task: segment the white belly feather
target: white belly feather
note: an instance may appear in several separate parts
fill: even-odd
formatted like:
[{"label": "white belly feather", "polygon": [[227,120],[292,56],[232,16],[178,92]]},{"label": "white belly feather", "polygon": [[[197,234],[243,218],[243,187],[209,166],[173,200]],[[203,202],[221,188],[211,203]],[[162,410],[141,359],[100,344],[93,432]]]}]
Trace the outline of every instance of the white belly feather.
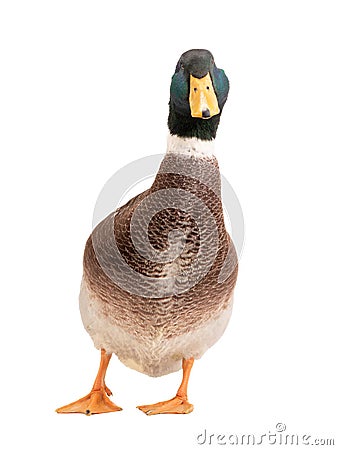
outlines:
[{"label": "white belly feather", "polygon": [[82,320],[85,328],[93,340],[95,347],[99,349],[103,348],[109,353],[114,353],[128,367],[151,376],[161,376],[179,370],[181,366],[182,358],[199,358],[221,337],[225,330],[231,315],[233,299],[231,298],[226,309],[202,326],[188,333],[170,338],[163,338],[160,331],[153,340],[146,339],[141,335],[136,338],[111,322],[110,315],[104,311],[105,306],[100,301],[92,300],[84,282],[82,282],[79,300]]}]

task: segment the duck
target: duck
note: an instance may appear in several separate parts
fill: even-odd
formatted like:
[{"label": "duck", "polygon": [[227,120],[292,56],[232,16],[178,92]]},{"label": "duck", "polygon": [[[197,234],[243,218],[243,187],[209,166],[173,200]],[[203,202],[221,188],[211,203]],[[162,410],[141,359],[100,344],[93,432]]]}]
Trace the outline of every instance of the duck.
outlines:
[{"label": "duck", "polygon": [[94,229],[86,242],[83,259],[83,274],[79,298],[80,311],[83,324],[100,353],[100,365],[92,388],[88,395],[57,409],[57,413],[82,413],[88,415],[119,411],[123,409],[110,400],[111,392],[105,381],[107,368],[113,353],[125,366],[152,377],[160,377],[182,369],[182,380],[174,397],[157,403],[136,406],[147,415],[166,414],[186,414],[192,412],[193,406],[188,400],[188,382],[194,362],[219,340],[227,327],[232,311],[233,297],[238,271],[238,259],[234,244],[225,226],[221,194],[221,176],[214,145],[221,114],[229,93],[229,81],[224,71],[216,66],[212,52],[204,49],[191,49],[182,54],[177,63],[170,87],[167,149],[151,187],[106,216]]}]

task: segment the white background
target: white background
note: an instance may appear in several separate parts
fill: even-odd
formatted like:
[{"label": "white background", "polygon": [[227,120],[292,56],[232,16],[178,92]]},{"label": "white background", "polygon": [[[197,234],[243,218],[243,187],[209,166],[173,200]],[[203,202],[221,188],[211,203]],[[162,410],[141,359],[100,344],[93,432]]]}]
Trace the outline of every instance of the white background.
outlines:
[{"label": "white background", "polygon": [[[337,127],[338,82],[337,51],[337,6],[335,1],[173,1],[169,2],[53,1],[2,1],[0,13],[1,167],[1,423],[3,448],[65,449],[132,448],[146,449],[199,448],[196,437],[206,429],[208,433],[269,433],[279,421],[285,423],[289,432],[333,438],[337,424]],[[84,243],[91,230],[92,213],[97,196],[106,180],[118,169],[136,158],[165,151],[167,131],[166,126],[170,80],[180,53],[191,48],[208,48],[213,52],[217,65],[225,70],[232,84],[217,137],[217,153],[221,170],[235,189],[245,214],[246,240],[241,261],[233,316],[224,337],[194,367],[188,392],[196,410],[188,416],[146,416],[134,406],[167,399],[176,393],[181,373],[154,379],[128,369],[113,357],[107,378],[117,404],[125,408],[122,412],[97,416],[57,415],[53,410],[88,393],[97,371],[99,355],[83,328],[77,306]]]}]

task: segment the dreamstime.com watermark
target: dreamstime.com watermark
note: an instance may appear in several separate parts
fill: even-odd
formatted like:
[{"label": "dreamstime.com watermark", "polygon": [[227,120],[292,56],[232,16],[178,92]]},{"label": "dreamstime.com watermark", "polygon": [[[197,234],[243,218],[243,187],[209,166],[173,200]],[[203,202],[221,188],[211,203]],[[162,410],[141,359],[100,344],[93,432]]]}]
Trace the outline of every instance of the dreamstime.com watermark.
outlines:
[{"label": "dreamstime.com watermark", "polygon": [[284,446],[288,445],[299,446],[303,445],[308,446],[335,446],[335,439],[331,437],[320,437],[305,433],[295,433],[286,431],[286,425],[283,423],[277,423],[273,432],[269,431],[264,433],[242,434],[228,433],[210,432],[206,429],[196,437],[197,443],[201,446],[211,446],[218,445],[222,446],[226,445],[235,446],[256,446],[267,445]]}]

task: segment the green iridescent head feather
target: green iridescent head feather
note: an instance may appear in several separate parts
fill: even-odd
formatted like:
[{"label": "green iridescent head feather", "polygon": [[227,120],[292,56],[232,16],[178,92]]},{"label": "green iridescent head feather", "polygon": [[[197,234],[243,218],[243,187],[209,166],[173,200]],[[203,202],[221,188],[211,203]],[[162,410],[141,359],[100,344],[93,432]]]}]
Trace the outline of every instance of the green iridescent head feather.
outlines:
[{"label": "green iridescent head feather", "polygon": [[[208,50],[200,50],[190,50],[182,54],[176,66],[175,72],[172,78],[170,89],[170,100],[169,104],[170,108],[168,122],[169,129],[171,133],[182,137],[196,137],[203,140],[210,140],[215,138],[222,110],[227,98],[229,90],[229,81],[224,71],[216,67],[213,56]],[[191,117],[189,101],[190,81],[190,75],[200,79],[205,76],[210,73],[214,90],[216,95],[220,111],[220,113],[207,120]]]}]

